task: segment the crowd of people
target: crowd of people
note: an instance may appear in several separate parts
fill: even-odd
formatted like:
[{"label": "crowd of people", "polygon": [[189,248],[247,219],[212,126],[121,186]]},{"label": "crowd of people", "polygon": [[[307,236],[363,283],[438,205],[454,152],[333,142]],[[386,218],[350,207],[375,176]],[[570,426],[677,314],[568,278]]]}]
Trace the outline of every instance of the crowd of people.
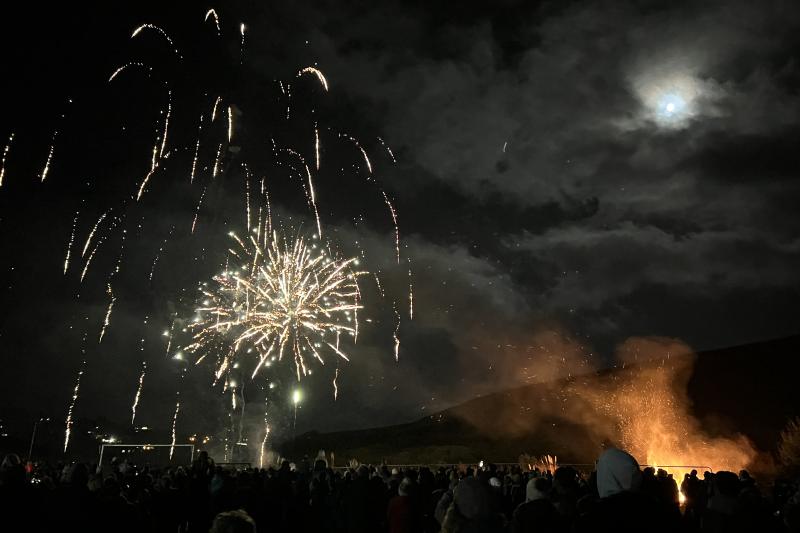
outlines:
[{"label": "crowd of people", "polygon": [[517,466],[445,467],[398,467],[358,465],[343,469],[332,469],[324,460],[285,462],[274,468],[223,468],[202,451],[190,465],[160,469],[117,460],[104,469],[81,463],[67,465],[25,464],[15,455],[6,456],[0,467],[0,503],[3,507],[3,531],[203,532],[224,533],[254,532],[387,533],[657,532],[800,532],[800,495],[797,484],[777,480],[768,488],[760,487],[747,472],[690,472],[678,481],[664,470],[642,469],[629,453],[611,448],[599,457],[594,472],[581,472],[565,465],[552,471],[526,471]]}]

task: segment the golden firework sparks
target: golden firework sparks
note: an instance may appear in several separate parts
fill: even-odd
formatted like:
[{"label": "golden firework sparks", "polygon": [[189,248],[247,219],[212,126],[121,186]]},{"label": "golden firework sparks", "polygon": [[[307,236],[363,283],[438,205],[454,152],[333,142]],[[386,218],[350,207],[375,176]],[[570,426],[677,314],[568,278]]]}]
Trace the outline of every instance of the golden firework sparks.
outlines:
[{"label": "golden firework sparks", "polygon": [[324,365],[323,353],[326,347],[345,360],[349,360],[347,354],[329,341],[342,334],[355,338],[358,308],[358,277],[365,273],[352,270],[358,261],[354,258],[341,260],[332,257],[326,246],[297,237],[292,239],[282,238],[273,232],[269,246],[265,248],[251,235],[246,241],[231,232],[231,238],[238,244],[239,250],[232,250],[234,259],[240,261],[239,266],[230,268],[213,278],[213,284],[201,286],[202,304],[197,310],[198,316],[190,327],[194,330],[193,341],[186,349],[196,352],[216,347],[220,337],[227,339],[232,348],[229,356],[224,358],[217,371],[219,377],[239,354],[255,351],[259,358],[253,376],[273,356],[280,362],[288,351],[293,357],[297,380],[309,373],[307,361],[312,358]]}]

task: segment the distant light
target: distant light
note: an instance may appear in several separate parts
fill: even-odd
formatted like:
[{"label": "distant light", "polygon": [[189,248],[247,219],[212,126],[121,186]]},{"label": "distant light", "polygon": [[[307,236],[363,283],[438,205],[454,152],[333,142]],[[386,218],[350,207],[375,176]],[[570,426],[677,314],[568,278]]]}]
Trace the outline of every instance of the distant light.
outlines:
[{"label": "distant light", "polygon": [[301,392],[298,388],[293,391],[292,398],[292,402],[296,405],[300,403],[301,399]]}]

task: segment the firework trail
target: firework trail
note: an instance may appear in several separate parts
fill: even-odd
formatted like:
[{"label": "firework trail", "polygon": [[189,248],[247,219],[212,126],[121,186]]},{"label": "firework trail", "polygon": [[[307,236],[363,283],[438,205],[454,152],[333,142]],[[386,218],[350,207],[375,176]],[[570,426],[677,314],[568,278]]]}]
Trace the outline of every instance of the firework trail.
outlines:
[{"label": "firework trail", "polygon": [[109,83],[115,79],[121,73],[129,68],[133,67],[137,67],[145,69],[148,73],[152,73],[152,67],[148,66],[141,62],[129,62],[117,68],[109,77],[108,82]]},{"label": "firework trail", "polygon": [[393,163],[397,164],[397,161],[393,152],[391,148],[381,137],[377,137],[378,140],[387,151]]},{"label": "firework trail", "polygon": [[213,168],[212,174],[212,178],[216,178],[219,170],[219,166],[221,161],[222,145],[222,143],[219,143]]},{"label": "firework trail", "polygon": [[394,226],[395,234],[395,241],[396,259],[398,266],[400,263],[400,240],[399,227],[397,217],[397,213],[393,205],[384,191],[381,191],[382,194],[390,212]]},{"label": "firework trail", "polygon": [[172,107],[172,93],[171,89],[168,89],[168,100],[167,111],[163,131],[162,137],[162,141],[159,153],[159,157],[163,157],[163,154],[166,146],[170,119]]},{"label": "firework trail", "polygon": [[165,351],[165,355],[168,356],[170,351],[173,337],[175,322],[176,324],[176,316],[173,316],[169,329],[165,331],[162,335],[167,337],[167,343]]},{"label": "firework trail", "polygon": [[76,211],[73,221],[72,228],[67,248],[64,264],[63,270],[63,274],[66,275],[69,265],[72,247],[74,241],[77,222],[78,221],[79,211]]},{"label": "firework trail", "polygon": [[64,453],[66,453],[70,439],[73,422],[72,417],[75,405],[79,396],[81,380],[86,366],[86,344],[87,334],[85,331],[82,340],[81,355],[82,359],[76,379],[70,404],[68,410],[65,422],[65,430]]},{"label": "firework trail", "polygon": [[[320,140],[318,126],[315,122],[314,128],[315,138],[315,154],[316,170],[319,171],[320,167]],[[0,178],[0,185],[2,180]]]},{"label": "firework trail", "polygon": [[411,266],[411,260],[412,259],[408,258],[409,267],[408,271],[409,285],[409,318],[413,321],[413,280]]},{"label": "firework trail", "polygon": [[307,198],[314,212],[318,232],[318,236],[322,237],[322,232],[321,223],[317,207],[314,187],[311,172],[303,156],[294,150],[287,148],[283,149],[283,150],[297,157],[304,168],[307,177],[308,185],[308,189],[306,190],[304,185],[304,190],[306,193]]},{"label": "firework trail", "polygon": [[393,333],[394,347],[394,353],[396,362],[399,361],[399,354],[400,344],[399,333],[401,317],[396,305],[394,303],[393,308],[395,316],[395,328]]},{"label": "firework trail", "polygon": [[378,290],[382,298],[385,298],[385,293],[379,278],[379,271],[374,273],[374,278],[376,283],[376,287]]},{"label": "firework trail", "polygon": [[6,145],[3,151],[2,159],[0,162],[0,187],[2,187],[5,173],[6,160],[15,136],[15,132],[12,132],[9,137]]},{"label": "firework trail", "polygon": [[[298,177],[316,221],[316,235],[302,238],[299,231],[294,237],[278,237],[273,226],[270,193],[266,188],[264,177],[260,181],[260,192],[250,180],[264,174],[260,169],[245,169],[245,200],[247,236],[237,240],[239,246],[226,255],[224,272],[208,282],[206,298],[212,302],[197,309],[201,319],[197,326],[189,325],[184,329],[182,321],[177,320],[179,330],[190,331],[192,335],[191,346],[199,355],[198,364],[208,353],[217,358],[215,369],[216,380],[229,378],[233,367],[249,352],[252,364],[246,371],[254,376],[265,367],[283,360],[299,380],[312,372],[313,360],[323,365],[331,358],[349,360],[348,350],[356,343],[359,330],[358,314],[362,304],[357,278],[367,272],[356,271],[357,260],[341,253],[330,243],[322,240],[323,231],[317,202],[320,184],[321,150],[320,124],[312,116],[314,132],[312,157],[308,148],[282,151],[291,153],[302,163],[302,169],[291,157],[285,177],[292,179]],[[191,129],[195,124],[182,125],[183,117],[199,117],[189,184],[208,171],[214,154],[212,177],[229,173],[227,147],[232,140],[236,126],[237,145],[243,145],[241,135],[245,132],[235,120],[242,120],[237,108],[222,103],[229,100],[227,94],[216,96],[211,110],[207,110],[208,94],[200,101],[200,91],[195,95],[204,109],[202,113],[182,109],[183,99],[176,93],[174,103],[171,86],[165,82],[167,101],[161,96],[158,103],[159,114],[152,124],[152,151],[142,155],[149,158],[149,166],[142,165],[139,176],[131,183],[128,195],[120,204],[99,206],[87,213],[83,205],[75,212],[63,267],[66,275],[71,263],[77,260],[79,241],[86,238],[79,257],[84,266],[79,279],[83,283],[92,264],[104,268],[111,252],[108,245],[117,242],[117,225],[125,220],[129,209],[139,209],[132,200],[140,201],[147,191],[155,202],[159,197],[149,181],[173,178],[166,172],[172,170],[166,162],[170,155],[186,149],[187,164],[192,147],[190,130],[186,139],[181,138],[186,126]],[[105,315],[99,329],[98,343],[102,343],[113,313],[121,311],[117,298],[124,293],[115,276],[119,273],[125,242],[125,231],[122,231],[122,244],[114,271],[104,280],[100,278],[86,281],[96,285]],[[357,174],[373,182],[373,167],[368,153],[357,139],[348,134],[338,134],[348,140],[340,148],[353,159]],[[61,160],[63,145],[58,145],[59,153],[55,154],[56,142],[62,142],[69,132],[63,124],[56,123],[52,131],[47,159],[38,176],[42,183]],[[174,247],[171,240],[179,223],[173,225],[152,259],[148,279],[152,284],[156,267],[161,273],[167,265],[166,246]],[[317,82],[327,94],[330,85],[324,74],[313,65],[296,71],[297,84],[307,75],[313,77],[311,92],[322,94],[316,87]],[[75,383],[72,402],[69,407],[65,437],[65,452],[69,443],[73,409],[77,401],[81,380],[86,367],[85,346],[84,355]],[[137,26],[129,36],[134,39],[144,33],[155,32],[181,57],[172,39],[163,28],[149,23]],[[397,212],[391,195],[380,191],[393,220],[396,261],[400,264],[400,238]],[[204,128],[215,121],[218,110],[221,116],[227,111],[227,144],[215,135],[215,141]],[[147,359],[141,356],[141,371],[131,407],[131,424],[134,424],[147,370]],[[112,72],[108,79],[109,84],[130,69],[143,70],[150,79],[155,69],[142,62],[134,61],[122,65]],[[286,100],[286,120],[290,119],[292,99],[291,82],[279,81],[278,107]],[[168,356],[173,343],[183,346],[181,334],[174,331],[179,312],[174,313],[167,335],[166,350]],[[399,351],[399,317],[403,299],[402,293],[395,301],[394,353],[397,360]],[[182,402],[187,403],[178,387],[172,426],[171,459],[176,441],[176,425]],[[190,231],[194,235],[208,189],[205,183],[195,209]],[[6,163],[15,134],[11,132],[0,162],[0,187],[3,183]],[[241,38],[239,43],[240,64],[243,60],[245,39],[250,40],[249,29],[242,23],[239,27]],[[231,402],[241,402],[240,431],[241,435],[245,405],[243,388],[239,398],[233,386]],[[205,16],[205,22],[213,18],[217,33],[221,35],[220,21],[215,9],[209,9]],[[411,266],[409,260],[409,316],[413,318],[413,294]],[[224,193],[225,179],[219,179],[212,189],[213,196]],[[338,384],[339,368],[337,364],[333,378],[334,399],[338,399]],[[133,236],[141,244],[151,237],[144,232],[136,232]],[[265,412],[265,428],[261,460],[270,430]],[[382,139],[377,138],[395,164],[393,151]],[[382,297],[386,298],[379,276],[375,272],[375,281]],[[87,235],[82,228],[101,212]],[[354,144],[363,158],[363,164],[351,149],[350,143]],[[339,338],[342,334],[350,337],[351,341],[340,344]],[[83,341],[92,336],[94,330],[86,328]],[[306,140],[304,144],[310,144],[308,124],[304,128]],[[211,111],[210,123],[204,123],[205,113]],[[191,243],[202,247],[205,243],[194,238]],[[81,228],[76,227],[81,213],[84,217]],[[196,257],[206,257],[207,251],[205,247]],[[326,237],[336,232],[326,227]],[[284,166],[288,158],[282,157],[279,166]],[[405,269],[400,266],[398,273],[402,278]],[[181,360],[184,356],[179,351],[174,357]],[[171,53],[163,53],[172,64]],[[140,352],[146,339],[144,335],[141,340]],[[281,225],[281,219],[275,219],[276,227]],[[360,256],[366,258],[364,250],[360,248]],[[163,234],[148,242],[159,241]],[[55,173],[60,176],[60,162]],[[307,211],[301,217],[309,218]],[[72,265],[74,272],[80,267]],[[204,210],[204,225],[207,216]]]},{"label": "firework trail", "polygon": [[[104,242],[108,233],[115,229],[122,217],[116,217],[108,229],[107,234],[102,236],[89,254],[81,274],[80,281],[82,283],[86,275],[94,257],[98,249]],[[99,225],[108,213],[108,211],[102,215],[93,228],[84,246],[82,256],[84,255],[91,241],[92,236],[94,235]],[[118,271],[121,258],[122,248],[117,261],[117,265],[115,271]],[[126,231],[123,231],[123,247],[124,245],[125,235]]]},{"label": "firework trail", "polygon": [[163,36],[169,44],[173,49],[176,55],[180,58],[181,54],[175,46],[173,41],[169,35],[161,28],[155,25],[148,23],[141,25],[134,30],[131,36],[131,39],[135,38],[141,32],[146,29],[150,29],[154,30]]},{"label": "firework trail", "polygon": [[245,33],[246,27],[243,21],[240,25],[240,31],[241,37],[239,54],[240,60],[240,65],[241,65],[243,61],[243,57],[245,42]]},{"label": "firework trail", "polygon": [[84,257],[90,245],[91,241],[97,230],[99,226],[111,210],[111,208],[102,214],[98,219],[86,239],[81,255],[81,257]]},{"label": "firework trail", "polygon": [[52,136],[48,154],[44,167],[40,174],[40,181],[44,182],[49,172],[52,159],[54,154],[55,142],[59,131],[55,131]]},{"label": "firework trail", "polygon": [[190,177],[190,184],[192,184],[194,180],[195,176],[197,163],[199,155],[201,135],[204,116],[201,113],[198,128],[197,138],[195,148],[195,152],[192,164],[192,167]]},{"label": "firework trail", "polygon": [[264,436],[261,444],[260,453],[259,464],[260,464],[259,468],[263,468],[264,454],[266,447],[266,445],[270,430],[267,419],[267,413],[265,409],[264,426]]},{"label": "firework trail", "polygon": [[299,77],[306,73],[311,73],[315,75],[323,87],[326,92],[329,90],[328,82],[322,72],[318,69],[314,67],[309,66],[302,69],[298,72],[297,76]]},{"label": "firework trail", "polygon": [[148,181],[158,168],[158,160],[157,156],[158,152],[158,139],[156,139],[156,142],[153,147],[152,151],[151,164],[151,168],[142,181],[138,190],[136,197],[137,202],[141,199]]},{"label": "firework trail", "polygon": [[176,404],[172,422],[171,439],[170,453],[169,457],[171,462],[173,455],[174,451],[174,447],[176,443],[176,430],[177,420],[180,408],[180,391],[178,391]]},{"label": "firework trail", "polygon": [[343,137],[349,140],[359,149],[366,164],[369,175],[372,175],[373,171],[371,162],[366,151],[357,139],[350,135],[346,133],[339,133],[339,137]]},{"label": "firework trail", "polygon": [[[250,232],[251,226],[251,218],[250,195],[250,171],[245,167],[245,186],[246,220],[246,224],[248,233]],[[260,226],[260,220],[259,223]]]},{"label": "firework trail", "polygon": [[233,255],[242,262],[239,267],[215,276],[211,287],[202,286],[203,305],[197,309],[199,319],[189,327],[196,332],[187,350],[194,352],[209,350],[222,338],[227,340],[232,347],[230,356],[224,360],[216,374],[221,374],[236,354],[251,348],[260,356],[254,376],[274,351],[279,362],[287,349],[293,355],[297,379],[308,374],[306,359],[311,357],[324,364],[320,351],[324,345],[344,359],[349,360],[347,355],[327,340],[328,336],[343,332],[355,337],[357,318],[354,314],[359,307],[357,277],[364,273],[352,271],[351,266],[357,263],[356,259],[338,260],[329,256],[324,246],[310,245],[300,236],[291,241],[273,234],[271,244],[265,251],[252,235],[246,243],[232,232],[231,237],[239,244],[240,250]]},{"label": "firework trail", "polygon": [[338,387],[337,382],[339,374],[339,370],[338,366],[335,370],[335,372],[332,384],[333,384],[334,392],[334,400],[335,402],[338,398]]},{"label": "firework trail", "polygon": [[213,17],[215,25],[217,32],[218,35],[221,35],[221,31],[220,27],[219,18],[216,12],[213,8],[212,8],[207,11],[207,12],[205,16],[204,21],[208,21],[209,17]]},{"label": "firework trail", "polygon": [[217,96],[213,105],[212,110],[211,118],[211,122],[214,122],[215,120],[216,115],[219,103],[221,102],[221,96]]},{"label": "firework trail", "polygon": [[[143,382],[145,377],[146,371],[146,362],[143,360],[141,373],[138,382],[138,387],[134,399],[132,406],[132,410],[131,425],[133,426],[135,422],[136,412],[139,402],[143,386]],[[142,343],[144,340],[142,338]]]},{"label": "firework trail", "polygon": [[148,281],[152,282],[155,270],[164,248],[167,244],[169,239],[172,235],[175,229],[175,225],[173,223],[167,237],[163,241],[156,254],[152,263],[148,279]]},{"label": "firework trail", "polygon": [[101,343],[105,334],[106,330],[110,323],[110,319],[116,298],[113,294],[113,291],[110,282],[107,286],[107,294],[109,295],[110,299],[107,309],[103,324],[99,336],[98,343]]},{"label": "firework trail", "polygon": [[199,215],[200,210],[207,190],[207,185],[205,185],[202,192],[199,200],[195,210],[195,213],[191,227],[191,234],[194,234]]},{"label": "firework trail", "polygon": [[290,116],[291,92],[291,85],[287,82],[284,87],[283,82],[279,82],[282,93],[286,96],[287,101],[286,116],[286,120],[289,120]]},{"label": "firework trail", "polygon": [[[53,132],[47,158],[44,166],[40,174],[40,182],[44,182],[49,172],[53,157],[55,148],[55,144],[59,134],[58,127]],[[67,113],[62,113],[60,117],[60,120],[62,123]],[[71,98],[67,99],[67,104],[72,104],[72,99]]]},{"label": "firework trail", "polygon": [[232,106],[231,108],[230,104],[227,108],[228,126],[228,142],[230,143],[232,139],[234,127]]}]

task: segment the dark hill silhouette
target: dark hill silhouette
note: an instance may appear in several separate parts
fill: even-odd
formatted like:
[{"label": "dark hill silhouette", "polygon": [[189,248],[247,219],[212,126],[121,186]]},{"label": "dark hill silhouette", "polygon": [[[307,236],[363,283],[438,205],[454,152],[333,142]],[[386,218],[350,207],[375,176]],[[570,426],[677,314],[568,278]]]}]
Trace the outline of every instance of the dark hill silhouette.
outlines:
[{"label": "dark hill silhouette", "polygon": [[[293,442],[284,443],[280,450],[291,457],[306,454],[313,456],[320,449],[335,452],[339,464],[352,457],[371,462],[385,460],[396,463],[475,461],[485,458],[498,462],[515,462],[521,453],[557,454],[562,462],[583,462],[592,461],[605,442],[585,426],[561,415],[560,402],[577,402],[569,391],[583,380],[600,393],[634,372],[646,370],[647,363],[634,367],[606,369],[589,375],[524,386],[476,398],[411,423],[370,429],[327,433],[312,432],[301,435]],[[690,412],[712,436],[726,436],[736,433],[744,434],[762,451],[773,452],[776,448],[780,432],[788,418],[800,414],[800,390],[797,386],[800,367],[800,335],[791,337],[698,353],[694,366],[685,367],[691,374],[678,380],[686,385]],[[594,413],[594,422],[613,424]],[[572,412],[581,412],[581,406],[572,403]]]}]

